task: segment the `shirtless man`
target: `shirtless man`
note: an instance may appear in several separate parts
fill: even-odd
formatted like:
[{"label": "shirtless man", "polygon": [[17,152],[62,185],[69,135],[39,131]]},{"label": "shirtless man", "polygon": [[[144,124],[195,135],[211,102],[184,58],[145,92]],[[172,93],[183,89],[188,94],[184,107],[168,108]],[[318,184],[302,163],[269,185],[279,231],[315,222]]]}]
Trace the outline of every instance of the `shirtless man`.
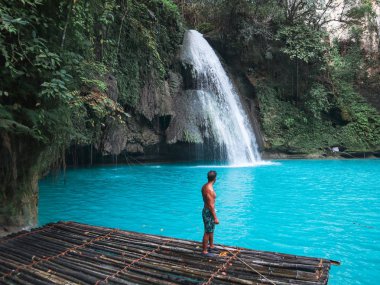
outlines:
[{"label": "shirtless man", "polygon": [[202,216],[204,224],[204,228],[205,230],[203,238],[203,249],[202,254],[208,254],[207,246],[209,242],[209,244],[211,249],[214,248],[213,240],[215,224],[219,224],[219,221],[216,215],[215,208],[215,204],[216,194],[213,188],[213,185],[216,181],[217,172],[210,170],[207,175],[208,182],[202,186],[202,194],[204,203],[204,207],[202,212]]}]

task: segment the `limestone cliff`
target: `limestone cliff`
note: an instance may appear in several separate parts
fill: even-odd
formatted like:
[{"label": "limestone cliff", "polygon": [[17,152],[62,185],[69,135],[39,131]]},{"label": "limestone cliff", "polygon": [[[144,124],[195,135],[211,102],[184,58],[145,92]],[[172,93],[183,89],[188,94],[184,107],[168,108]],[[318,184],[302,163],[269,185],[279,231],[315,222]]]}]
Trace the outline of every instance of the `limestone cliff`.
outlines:
[{"label": "limestone cliff", "polygon": [[[168,76],[166,80],[161,82],[154,80],[154,75],[149,76],[141,89],[138,102],[135,108],[127,108],[132,115],[123,122],[108,119],[105,124],[100,138],[97,144],[94,146],[96,151],[93,155],[93,163],[110,161],[114,163],[113,158],[119,156],[118,162],[129,162],[129,157],[132,156],[132,162],[136,162],[136,159],[160,159],[161,157],[157,150],[161,145],[166,144],[166,130],[172,119],[177,113],[176,97],[182,92],[182,76],[177,70],[168,71]],[[110,84],[107,89],[107,95],[113,100],[118,101],[118,88]],[[81,160],[80,163],[87,164],[92,159],[88,156]],[[74,162],[70,158],[72,155],[72,151],[68,153],[69,162]],[[87,148],[85,144],[79,148]]]},{"label": "limestone cliff", "polygon": [[[197,84],[193,66],[189,63],[176,58],[173,68],[168,72],[167,78],[161,85],[153,80],[154,75],[150,76],[142,87],[137,105],[129,110],[131,116],[123,123],[113,120],[108,120],[102,134],[101,140],[95,147],[98,151],[93,162],[114,162],[127,163],[147,160],[218,159],[216,139],[216,134],[211,122],[202,106],[201,97],[214,95],[198,94],[205,91],[196,90]],[[261,135],[261,128],[257,116],[255,92],[254,88],[244,74],[226,64],[224,68],[228,70],[229,76],[235,83],[235,87],[240,95],[241,106],[246,110],[258,140],[259,147],[263,146]],[[113,86],[108,86],[114,91],[106,93],[113,94],[112,99],[117,100]]]}]

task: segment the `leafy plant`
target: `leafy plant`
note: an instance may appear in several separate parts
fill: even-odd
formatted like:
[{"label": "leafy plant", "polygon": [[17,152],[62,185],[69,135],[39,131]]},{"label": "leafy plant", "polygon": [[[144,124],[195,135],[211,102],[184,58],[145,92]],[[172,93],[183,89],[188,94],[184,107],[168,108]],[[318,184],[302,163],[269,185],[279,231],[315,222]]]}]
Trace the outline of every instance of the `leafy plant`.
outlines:
[{"label": "leafy plant", "polygon": [[277,39],[285,42],[285,46],[281,50],[291,58],[289,59],[298,59],[303,61],[307,63],[309,62],[321,60],[326,49],[326,45],[322,39],[327,35],[322,31],[315,30],[308,26],[304,24],[299,24],[292,26],[286,26],[279,30],[277,34]]},{"label": "leafy plant", "polygon": [[[136,108],[141,90],[147,80],[158,85],[163,82],[183,33],[181,18],[177,8],[171,1],[145,0],[107,0],[77,1],[14,0],[16,1],[0,1],[0,139],[6,143],[0,145],[0,181],[0,221],[5,220],[10,223],[22,223],[19,218],[13,216],[27,208],[20,199],[35,195],[38,177],[54,164],[64,164],[65,150],[69,145],[78,143],[93,144],[99,143],[106,122],[111,120],[123,124],[128,116],[124,109],[126,103]],[[35,209],[36,201],[30,200],[29,208]],[[115,82],[119,88],[109,86]]]},{"label": "leafy plant", "polygon": [[325,87],[322,85],[318,83],[314,83],[307,94],[304,99],[305,108],[307,112],[309,112],[314,119],[321,120],[321,117],[323,113],[327,113],[331,107],[331,103],[329,101],[329,94]]}]

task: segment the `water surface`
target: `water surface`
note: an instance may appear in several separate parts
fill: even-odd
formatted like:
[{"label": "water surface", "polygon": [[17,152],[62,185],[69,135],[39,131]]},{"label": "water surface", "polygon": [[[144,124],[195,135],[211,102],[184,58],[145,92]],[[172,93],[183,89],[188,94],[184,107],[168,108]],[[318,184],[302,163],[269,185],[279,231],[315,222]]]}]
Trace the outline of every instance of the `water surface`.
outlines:
[{"label": "water surface", "polygon": [[255,249],[327,258],[342,261],[341,267],[332,267],[329,284],[378,284],[380,280],[380,188],[378,182],[380,175],[380,160],[299,160],[288,161],[284,160],[272,165],[238,168],[209,166],[190,164],[177,164],[134,166],[105,166],[67,170],[65,177],[48,177],[40,182],[39,219],[40,225],[61,220],[71,220],[91,224],[141,232],[195,240],[201,240],[203,229],[201,214],[203,204],[200,190],[209,169],[215,168],[218,173],[215,189],[217,193],[217,214],[221,224],[216,227],[215,242]]}]

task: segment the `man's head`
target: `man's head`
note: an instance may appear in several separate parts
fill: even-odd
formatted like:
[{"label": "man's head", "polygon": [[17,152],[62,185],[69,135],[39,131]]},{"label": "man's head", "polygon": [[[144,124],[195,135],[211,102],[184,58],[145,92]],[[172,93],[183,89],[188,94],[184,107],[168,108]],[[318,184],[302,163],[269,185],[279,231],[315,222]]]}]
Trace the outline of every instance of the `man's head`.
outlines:
[{"label": "man's head", "polygon": [[210,170],[207,175],[208,182],[211,182],[216,180],[217,173],[215,172],[217,171],[211,170]]}]

